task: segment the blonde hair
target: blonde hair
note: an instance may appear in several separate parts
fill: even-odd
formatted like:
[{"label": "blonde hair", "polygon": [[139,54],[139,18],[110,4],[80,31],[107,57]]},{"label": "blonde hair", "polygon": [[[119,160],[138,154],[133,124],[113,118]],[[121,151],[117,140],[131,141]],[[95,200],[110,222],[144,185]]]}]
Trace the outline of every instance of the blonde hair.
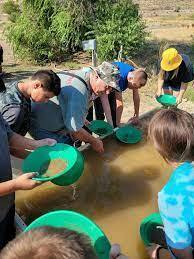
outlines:
[{"label": "blonde hair", "polygon": [[23,233],[18,236],[5,247],[2,251],[0,255],[0,259],[93,259],[97,258],[90,241],[88,237],[83,234],[80,234],[74,231],[68,230],[64,228],[45,227],[41,227],[32,230],[28,232]]},{"label": "blonde hair", "polygon": [[[170,79],[171,80],[175,77],[177,77],[179,70],[179,66],[177,69],[173,70],[173,73]],[[160,69],[159,73],[159,77],[160,79],[164,79],[164,76],[166,71],[165,71],[162,69]]]}]

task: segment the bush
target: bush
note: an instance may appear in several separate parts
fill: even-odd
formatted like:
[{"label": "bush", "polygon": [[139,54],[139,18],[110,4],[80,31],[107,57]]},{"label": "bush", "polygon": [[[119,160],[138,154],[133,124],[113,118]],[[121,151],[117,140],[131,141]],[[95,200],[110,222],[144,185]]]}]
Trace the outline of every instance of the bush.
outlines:
[{"label": "bush", "polygon": [[135,55],[140,48],[144,44],[146,35],[145,30],[145,26],[141,19],[140,15],[138,13],[138,5],[133,4],[131,0],[120,0],[115,3],[109,6],[108,11],[101,19],[96,28],[95,32],[98,44],[98,56],[102,59],[110,59],[117,58],[118,53],[122,44],[123,47],[123,54],[131,57]]},{"label": "bush", "polygon": [[17,2],[13,2],[12,0],[9,0],[3,4],[3,12],[7,13],[8,15],[9,13],[9,17],[10,21],[15,22],[17,17],[18,17],[19,13],[20,13],[19,6]]},{"label": "bush", "polygon": [[[8,39],[14,48],[16,54],[21,58],[30,59],[39,62],[62,61],[68,56],[77,51],[82,49],[82,41],[89,38],[96,38],[98,43],[98,51],[100,59],[112,59],[116,57],[121,45],[123,45],[124,50],[124,54],[135,54],[139,48],[143,45],[145,38],[144,25],[138,13],[138,6],[132,3],[132,0],[56,0],[22,0],[21,13],[16,12],[17,16],[13,23],[9,26],[6,34]],[[12,0],[8,0],[7,4],[11,5]]]}]

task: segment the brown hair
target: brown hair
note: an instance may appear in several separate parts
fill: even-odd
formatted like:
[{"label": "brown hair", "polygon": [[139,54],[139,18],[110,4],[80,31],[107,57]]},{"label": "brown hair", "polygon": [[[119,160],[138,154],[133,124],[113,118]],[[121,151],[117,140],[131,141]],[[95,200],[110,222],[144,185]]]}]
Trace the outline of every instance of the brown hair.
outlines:
[{"label": "brown hair", "polygon": [[61,88],[61,81],[59,77],[56,73],[51,70],[38,70],[38,71],[34,73],[31,77],[31,80],[39,80],[41,83],[44,90],[54,93],[54,95],[58,96],[60,92]]},{"label": "brown hair", "polygon": [[2,251],[0,255],[0,259],[62,259],[93,259],[97,258],[92,246],[87,236],[78,233],[74,231],[68,230],[64,228],[45,227],[41,227],[32,230],[28,232],[23,233],[18,236],[5,247]]},{"label": "brown hair", "polygon": [[137,73],[141,74],[141,78],[145,80],[147,83],[148,75],[144,68],[139,68],[135,70],[135,73]]},{"label": "brown hair", "polygon": [[165,160],[171,162],[177,162],[192,161],[194,154],[194,122],[192,116],[188,113],[184,111],[180,110],[176,108],[171,108],[169,109],[165,109],[161,110],[155,114],[151,120],[149,127],[148,134],[155,147]]}]

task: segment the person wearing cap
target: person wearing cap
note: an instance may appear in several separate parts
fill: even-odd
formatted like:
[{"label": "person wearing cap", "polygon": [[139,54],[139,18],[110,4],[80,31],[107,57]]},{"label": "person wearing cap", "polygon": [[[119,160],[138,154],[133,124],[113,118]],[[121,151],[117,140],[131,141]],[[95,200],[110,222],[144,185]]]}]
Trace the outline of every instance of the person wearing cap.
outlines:
[{"label": "person wearing cap", "polygon": [[71,140],[67,140],[67,134],[70,134],[74,139],[90,143],[93,149],[98,152],[104,152],[102,140],[95,138],[83,128],[89,108],[90,101],[94,100],[95,98],[104,94],[108,94],[112,88],[117,89],[118,85],[119,70],[110,63],[104,62],[96,68],[89,67],[74,71],[67,71],[69,72],[62,71],[57,74],[61,80],[61,91],[58,97],[52,99],[48,102],[44,104],[33,103],[32,106],[30,135],[31,134],[34,139],[40,139],[51,136],[58,142],[72,144]]},{"label": "person wearing cap", "polygon": [[170,48],[166,50],[165,50],[162,55],[162,59],[160,63],[160,69],[158,82],[158,86],[156,94],[156,96],[160,96],[162,93],[162,89],[164,93],[164,94],[168,94],[175,95],[177,98],[177,104],[181,103],[185,92],[188,86],[188,83],[192,81],[194,79],[192,62],[190,60],[189,56],[188,56],[184,54],[179,54],[177,50],[174,48]]},{"label": "person wearing cap", "polygon": [[107,121],[115,127],[116,127],[120,126],[123,109],[123,105],[122,92],[126,91],[128,89],[132,90],[133,94],[134,112],[134,114],[132,118],[130,118],[128,122],[136,124],[137,122],[138,124],[139,116],[140,98],[139,93],[139,89],[144,86],[146,85],[147,80],[148,76],[144,69],[142,68],[136,68],[133,66],[123,62],[113,62],[113,65],[117,67],[120,73],[119,86],[119,88],[113,90],[109,95],[105,95],[101,98],[105,114],[106,114]]}]

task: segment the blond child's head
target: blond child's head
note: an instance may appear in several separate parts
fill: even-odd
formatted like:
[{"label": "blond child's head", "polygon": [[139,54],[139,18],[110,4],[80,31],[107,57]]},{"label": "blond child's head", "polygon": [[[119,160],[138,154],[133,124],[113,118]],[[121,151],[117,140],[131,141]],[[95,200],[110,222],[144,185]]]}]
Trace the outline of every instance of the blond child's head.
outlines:
[{"label": "blond child's head", "polygon": [[5,247],[2,251],[0,255],[0,259],[63,259],[93,259],[97,258],[92,246],[88,237],[82,234],[80,234],[74,231],[68,230],[64,228],[45,227],[41,227],[32,230],[28,232],[23,233],[18,236]]},{"label": "blond child's head", "polygon": [[149,132],[148,130],[149,137],[153,143],[155,147],[165,160],[172,163],[176,162],[177,163],[187,161],[192,161],[194,154],[194,120],[190,114],[182,110],[175,108],[171,108],[169,109],[165,109],[161,110],[154,115],[149,125]]}]

